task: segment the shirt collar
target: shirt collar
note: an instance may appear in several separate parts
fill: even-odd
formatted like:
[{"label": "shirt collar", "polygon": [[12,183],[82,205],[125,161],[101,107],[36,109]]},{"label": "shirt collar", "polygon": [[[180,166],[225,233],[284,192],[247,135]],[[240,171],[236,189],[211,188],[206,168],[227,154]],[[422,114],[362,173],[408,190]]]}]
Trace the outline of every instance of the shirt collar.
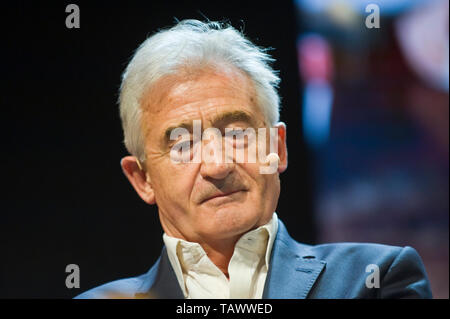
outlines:
[{"label": "shirt collar", "polygon": [[[169,259],[185,295],[186,293],[183,274],[183,270],[191,269],[195,272],[207,258],[206,254],[201,245],[195,242],[191,242],[170,236],[164,233],[163,240],[166,246]],[[246,233],[240,238],[236,244],[235,249],[244,249],[255,253],[261,256],[265,256],[265,264],[268,270],[269,266],[271,253],[273,245],[278,229],[278,221],[277,214],[274,212],[271,219],[268,223]]]},{"label": "shirt collar", "polygon": [[272,219],[268,223],[246,233],[240,238],[236,244],[235,250],[238,249],[245,249],[253,252],[257,254],[263,256],[265,253],[265,263],[267,268],[269,267],[271,252],[278,228],[278,223],[277,214],[273,212]]}]

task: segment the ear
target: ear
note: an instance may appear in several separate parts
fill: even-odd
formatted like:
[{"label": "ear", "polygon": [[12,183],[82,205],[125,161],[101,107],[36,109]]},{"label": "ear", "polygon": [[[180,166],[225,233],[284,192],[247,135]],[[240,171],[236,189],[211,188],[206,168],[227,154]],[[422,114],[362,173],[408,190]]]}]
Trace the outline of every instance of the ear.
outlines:
[{"label": "ear", "polygon": [[146,203],[151,204],[155,204],[155,200],[154,191],[151,185],[150,180],[149,174],[143,170],[141,168],[136,157],[132,156],[127,156],[121,159],[121,166],[124,173],[138,194]]},{"label": "ear", "polygon": [[279,161],[278,168],[278,172],[280,173],[284,172],[287,168],[288,162],[287,157],[286,130],[286,124],[282,122],[278,122],[275,126],[278,130],[278,155],[280,159]]}]

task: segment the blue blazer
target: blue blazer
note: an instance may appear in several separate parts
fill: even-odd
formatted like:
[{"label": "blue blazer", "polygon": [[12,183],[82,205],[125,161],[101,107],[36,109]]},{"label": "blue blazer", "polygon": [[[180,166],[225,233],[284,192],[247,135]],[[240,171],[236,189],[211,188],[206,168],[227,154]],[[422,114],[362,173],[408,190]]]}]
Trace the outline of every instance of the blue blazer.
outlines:
[{"label": "blue blazer", "polygon": [[[313,246],[298,243],[290,237],[283,223],[279,220],[278,232],[272,249],[270,265],[262,298],[277,299],[334,298],[431,298],[432,294],[424,266],[417,252],[411,247],[398,247],[376,244],[345,243],[325,244]],[[161,256],[146,274],[136,277],[114,281],[92,289],[76,297],[81,299],[88,298],[163,298],[168,299],[184,297],[168,258],[166,250],[164,247]],[[366,273],[366,268],[370,263],[379,267],[379,288],[374,287],[370,288],[366,284],[367,277],[374,274],[371,269]]]}]

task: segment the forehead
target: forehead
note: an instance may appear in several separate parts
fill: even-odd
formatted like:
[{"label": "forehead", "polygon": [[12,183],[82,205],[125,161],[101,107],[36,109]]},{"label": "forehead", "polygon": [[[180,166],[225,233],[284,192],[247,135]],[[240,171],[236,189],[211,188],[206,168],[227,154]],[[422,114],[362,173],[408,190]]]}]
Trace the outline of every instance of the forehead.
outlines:
[{"label": "forehead", "polygon": [[146,131],[146,136],[149,131],[161,130],[165,127],[189,120],[199,119],[206,122],[224,113],[232,111],[243,111],[252,117],[264,119],[261,110],[257,105],[255,90],[252,82],[248,76],[241,72],[236,71],[220,72],[214,72],[210,70],[199,72],[194,72],[185,71],[162,78],[155,83],[142,100],[143,118],[143,127]]}]

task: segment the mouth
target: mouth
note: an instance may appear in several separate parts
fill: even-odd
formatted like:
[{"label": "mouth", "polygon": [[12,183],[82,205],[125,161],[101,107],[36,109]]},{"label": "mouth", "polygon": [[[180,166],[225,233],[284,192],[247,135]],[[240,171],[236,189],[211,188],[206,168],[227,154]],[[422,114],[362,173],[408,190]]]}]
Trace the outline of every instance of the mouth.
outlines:
[{"label": "mouth", "polygon": [[235,190],[237,191],[223,192],[217,193],[205,199],[200,203],[202,204],[208,202],[218,202],[226,201],[230,199],[232,200],[233,199],[233,195],[242,192],[246,191],[244,190]]}]

